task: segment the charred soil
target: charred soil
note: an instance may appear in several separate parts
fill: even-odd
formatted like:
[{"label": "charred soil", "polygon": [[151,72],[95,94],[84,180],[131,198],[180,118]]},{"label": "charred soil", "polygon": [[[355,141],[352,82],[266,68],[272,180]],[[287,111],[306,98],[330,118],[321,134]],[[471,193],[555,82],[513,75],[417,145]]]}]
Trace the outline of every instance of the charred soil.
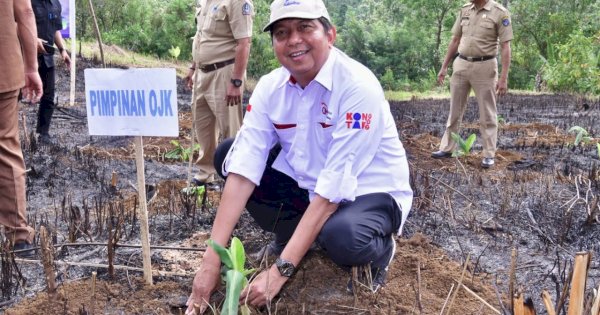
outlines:
[{"label": "charred soil", "polygon": [[[566,281],[573,255],[579,251],[598,251],[600,235],[600,162],[594,142],[574,146],[575,135],[567,132],[574,125],[584,127],[592,136],[599,136],[600,102],[566,95],[510,95],[501,99],[498,106],[501,117],[496,165],[489,169],[481,169],[481,147],[478,140],[471,155],[434,161],[429,154],[437,149],[449,108],[449,100],[415,100],[390,103],[410,164],[415,203],[403,235],[397,238],[397,251],[389,272],[387,286],[375,293],[363,288],[352,294],[345,291],[350,274],[333,265],[320,250],[310,252],[295,275],[268,308],[252,310],[258,314],[439,314],[443,308],[451,314],[494,314],[510,308],[508,294],[511,253],[514,248],[518,253],[515,288],[533,299],[538,312],[544,309],[539,298],[542,289],[548,289],[556,302]],[[165,159],[164,154],[173,148],[169,138],[144,137],[146,180],[158,191],[149,206],[154,286],[145,285],[141,279],[142,260],[139,247],[117,246],[113,256],[114,272],[105,268],[110,262],[106,244],[110,238],[123,246],[139,244],[139,221],[137,215],[136,173],[133,142],[131,137],[100,137],[87,135],[83,72],[77,72],[76,106],[68,107],[68,77],[61,72],[57,84],[59,105],[51,128],[53,143],[39,144],[33,132],[36,119],[36,107],[22,105],[21,138],[28,171],[27,192],[29,221],[38,230],[42,225],[48,229],[53,243],[58,287],[56,294],[48,294],[38,253],[32,260],[12,259],[12,255],[3,254],[0,307],[7,314],[181,314],[219,202],[220,189],[210,190],[202,201],[182,193],[188,174],[187,161]],[[243,240],[248,252],[252,253],[268,242],[271,236],[259,229],[245,213],[233,234]],[[180,134],[177,140],[185,147],[189,147],[191,125],[190,92],[180,88],[178,96]],[[478,114],[475,100],[471,98],[465,115],[462,137],[478,132]],[[597,287],[599,261],[592,260],[587,288]],[[248,259],[253,268],[264,268],[269,262]],[[217,309],[223,298],[223,288],[212,297]],[[79,69],[99,66],[81,59]],[[97,272],[97,282],[92,282],[92,272]],[[455,298],[450,293],[460,287]]]}]

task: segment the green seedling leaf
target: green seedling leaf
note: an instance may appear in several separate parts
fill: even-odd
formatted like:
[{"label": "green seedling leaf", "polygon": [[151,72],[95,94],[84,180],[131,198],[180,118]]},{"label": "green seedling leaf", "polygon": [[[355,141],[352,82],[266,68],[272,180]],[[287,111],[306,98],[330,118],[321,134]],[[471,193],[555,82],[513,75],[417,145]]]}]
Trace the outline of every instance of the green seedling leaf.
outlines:
[{"label": "green seedling leaf", "polygon": [[230,253],[233,259],[233,269],[237,271],[242,272],[244,271],[245,261],[246,258],[244,248],[242,242],[237,237],[233,237],[231,243],[230,249]]},{"label": "green seedling leaf", "polygon": [[223,264],[229,269],[233,269],[233,263],[232,258],[230,253],[227,249],[216,243],[211,239],[210,239],[206,241],[209,246],[210,246],[216,251],[220,258]]},{"label": "green seedling leaf", "polygon": [[243,273],[237,270],[228,270],[226,273],[226,295],[224,303],[221,311],[221,315],[237,315],[239,307],[239,300],[241,292],[245,285],[247,280]]},{"label": "green seedling leaf", "polygon": [[464,153],[469,153],[471,150],[472,146],[476,140],[476,136],[475,134],[471,134],[467,139],[465,142],[465,145],[463,149],[466,152]]},{"label": "green seedling leaf", "polygon": [[600,160],[600,143],[597,143],[597,149],[598,157]]}]

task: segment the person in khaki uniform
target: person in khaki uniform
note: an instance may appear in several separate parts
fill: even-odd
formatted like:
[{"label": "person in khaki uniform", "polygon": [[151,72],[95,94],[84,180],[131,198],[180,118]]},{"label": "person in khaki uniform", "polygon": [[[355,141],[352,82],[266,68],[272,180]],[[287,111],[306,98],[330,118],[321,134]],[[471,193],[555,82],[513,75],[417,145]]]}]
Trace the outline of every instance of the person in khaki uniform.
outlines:
[{"label": "person in khaki uniform", "polygon": [[5,235],[13,245],[13,249],[18,250],[30,249],[34,234],[34,230],[28,226],[26,219],[25,167],[19,139],[18,116],[18,97],[20,88],[25,101],[38,102],[42,94],[42,82],[37,71],[36,38],[37,33],[34,15],[29,1],[19,0],[0,1],[0,28],[2,32],[0,43],[0,50],[2,54],[0,61],[0,224],[5,227]]},{"label": "person in khaki uniform", "polygon": [[195,128],[194,132],[200,146],[199,158],[197,162],[200,170],[194,177],[194,183],[199,184],[205,184],[214,181],[215,168],[213,164],[214,154],[219,137],[227,138],[234,137],[241,125],[243,109],[241,105],[245,78],[251,42],[254,11],[252,0],[198,0],[196,12],[197,31],[193,43],[193,63],[186,78],[188,87],[193,87],[193,95],[192,106]]},{"label": "person in khaki uniform", "polygon": [[[470,90],[473,89],[479,106],[480,120],[480,133],[483,140],[483,154],[482,167],[487,168],[491,167],[494,163],[497,139],[497,118],[496,97],[504,95],[507,91],[507,85],[511,56],[510,42],[513,38],[511,20],[508,10],[493,0],[472,0],[461,8],[452,30],[453,36],[449,44],[447,53],[438,76],[438,83],[443,84],[449,63],[453,60],[453,72],[450,83],[451,97],[450,111],[444,134],[438,151],[432,153],[432,158],[441,158],[450,157],[457,145],[451,138],[451,133],[458,133]],[[498,51],[498,42],[501,48],[502,71],[498,81],[498,66],[496,58]]]}]

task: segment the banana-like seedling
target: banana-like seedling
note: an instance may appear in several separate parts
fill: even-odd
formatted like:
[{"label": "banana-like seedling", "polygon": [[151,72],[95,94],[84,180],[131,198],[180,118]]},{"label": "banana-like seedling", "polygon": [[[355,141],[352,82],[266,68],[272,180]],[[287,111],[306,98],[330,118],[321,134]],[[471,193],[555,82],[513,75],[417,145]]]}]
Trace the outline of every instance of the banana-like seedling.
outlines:
[{"label": "banana-like seedling", "polygon": [[452,156],[455,157],[460,157],[469,154],[473,145],[476,140],[476,136],[474,133],[470,135],[469,136],[466,140],[462,139],[458,134],[453,132],[452,134],[451,132],[451,138],[458,144],[458,148],[453,151]]},{"label": "banana-like seedling", "polygon": [[[242,290],[247,286],[248,282],[247,276],[254,273],[255,269],[245,269],[245,263],[246,259],[245,252],[242,242],[236,237],[233,236],[229,250],[209,239],[206,243],[215,250],[220,257],[224,267],[222,270],[222,277],[226,284],[226,295],[220,315],[237,315],[239,308],[239,298]],[[242,306],[242,313],[250,313],[246,306]]]}]

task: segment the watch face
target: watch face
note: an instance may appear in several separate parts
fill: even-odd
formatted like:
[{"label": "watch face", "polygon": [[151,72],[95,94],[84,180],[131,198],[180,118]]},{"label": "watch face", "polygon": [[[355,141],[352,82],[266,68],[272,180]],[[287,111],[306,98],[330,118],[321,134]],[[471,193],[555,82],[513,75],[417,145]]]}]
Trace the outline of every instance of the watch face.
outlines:
[{"label": "watch face", "polygon": [[236,87],[240,87],[242,84],[242,80],[238,79],[231,79],[231,83]]},{"label": "watch face", "polygon": [[276,261],[276,265],[281,275],[287,277],[291,277],[295,271],[295,267],[291,262],[278,258]]}]

